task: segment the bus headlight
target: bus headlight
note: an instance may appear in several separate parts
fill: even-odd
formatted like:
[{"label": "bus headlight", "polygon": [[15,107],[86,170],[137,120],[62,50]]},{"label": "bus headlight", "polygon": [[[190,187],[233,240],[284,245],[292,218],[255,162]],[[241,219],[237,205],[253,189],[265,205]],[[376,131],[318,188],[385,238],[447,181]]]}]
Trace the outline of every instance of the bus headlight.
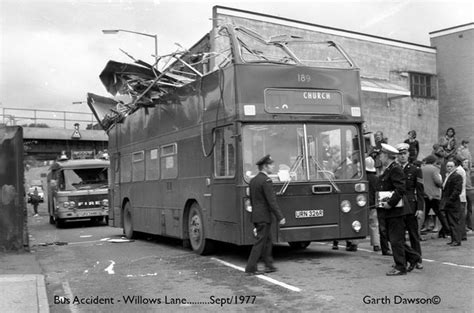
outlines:
[{"label": "bus headlight", "polygon": [[68,207],[69,209],[69,202],[65,201],[67,202],[63,202],[63,207],[67,209]]},{"label": "bus headlight", "polygon": [[347,200],[343,200],[340,205],[341,209],[342,212],[346,213],[350,212],[351,208],[351,205],[349,201]]},{"label": "bus headlight", "polygon": [[358,206],[362,207],[366,205],[367,204],[367,200],[365,195],[361,194],[357,196],[356,201],[358,205]]},{"label": "bus headlight", "polygon": [[252,212],[252,206],[249,198],[244,198],[244,209],[248,212]]},{"label": "bus headlight", "polygon": [[359,232],[361,229],[361,224],[360,222],[356,220],[356,222],[355,220],[352,224],[352,227],[355,232]]},{"label": "bus headlight", "polygon": [[102,206],[107,207],[108,207],[109,203],[108,199],[103,199],[101,202]]}]

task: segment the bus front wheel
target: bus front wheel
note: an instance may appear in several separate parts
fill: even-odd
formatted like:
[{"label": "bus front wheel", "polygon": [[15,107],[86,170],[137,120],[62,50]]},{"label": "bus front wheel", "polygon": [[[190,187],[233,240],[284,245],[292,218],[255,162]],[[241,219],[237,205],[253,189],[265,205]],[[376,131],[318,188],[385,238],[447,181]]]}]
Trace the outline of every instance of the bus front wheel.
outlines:
[{"label": "bus front wheel", "polygon": [[210,240],[206,239],[206,235],[203,217],[202,216],[202,211],[200,207],[197,203],[192,204],[189,212],[188,221],[188,229],[190,245],[195,253],[202,255],[209,253],[212,249]]},{"label": "bus front wheel", "polygon": [[131,206],[129,202],[128,201],[125,205],[123,213],[123,226],[125,238],[132,239],[134,238],[136,234],[133,229],[133,224],[131,210]]},{"label": "bus front wheel", "polygon": [[296,241],[294,242],[288,242],[291,248],[301,250],[305,249],[310,245],[310,241]]}]

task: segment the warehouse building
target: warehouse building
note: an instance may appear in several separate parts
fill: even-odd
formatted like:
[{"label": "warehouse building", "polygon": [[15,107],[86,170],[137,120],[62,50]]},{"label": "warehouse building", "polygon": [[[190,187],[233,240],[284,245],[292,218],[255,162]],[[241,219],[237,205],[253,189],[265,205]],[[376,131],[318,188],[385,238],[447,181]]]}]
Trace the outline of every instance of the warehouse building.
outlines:
[{"label": "warehouse building", "polygon": [[448,127],[453,127],[456,131],[456,135],[459,145],[462,139],[468,139],[471,143],[471,147],[474,140],[474,49],[474,22],[445,29],[430,32],[431,45],[437,50],[436,58],[439,93],[439,136],[443,135]]},{"label": "warehouse building", "polygon": [[309,40],[324,41],[331,40],[340,44],[356,63],[360,69],[362,92],[363,115],[366,122],[366,130],[371,132],[382,131],[390,144],[394,144],[404,141],[407,137],[408,131],[413,130],[417,132],[420,145],[420,159],[431,153],[433,143],[437,142],[439,135],[438,131],[439,103],[437,85],[437,56],[436,48],[397,40],[303,22],[284,18],[218,6],[214,8],[217,18],[213,21],[220,24],[229,23],[243,26],[256,31],[264,37],[283,34],[302,37]]}]

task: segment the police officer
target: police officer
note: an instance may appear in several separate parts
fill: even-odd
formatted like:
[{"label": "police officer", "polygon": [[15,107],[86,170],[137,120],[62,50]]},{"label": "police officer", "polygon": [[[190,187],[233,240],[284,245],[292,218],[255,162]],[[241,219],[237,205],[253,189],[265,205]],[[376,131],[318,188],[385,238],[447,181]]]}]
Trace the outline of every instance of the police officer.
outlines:
[{"label": "police officer", "polygon": [[[413,164],[409,163],[409,144],[405,143],[400,143],[395,146],[399,153],[397,157],[397,161],[401,166],[405,175],[406,185],[406,194],[408,202],[406,205],[409,210],[409,213],[405,215],[405,225],[409,235],[410,245],[418,254],[422,255],[420,242],[421,240],[418,225],[418,217],[423,216],[424,200],[423,196],[424,192],[423,183],[423,177],[421,169],[417,167]],[[421,261],[415,265],[417,269],[422,269],[423,267]]]},{"label": "police officer", "polygon": [[[381,207],[385,209],[385,218],[387,226],[388,235],[392,250],[395,265],[393,269],[385,274],[388,276],[406,275],[407,271],[413,270],[417,263],[421,261],[421,256],[414,250],[405,243],[405,221],[404,217],[409,211],[406,202],[406,183],[405,176],[401,167],[395,161],[398,150],[387,144],[382,143],[381,147],[380,159],[385,169],[379,179],[377,191],[389,191],[393,192],[389,199],[385,202],[381,202]],[[407,260],[410,264],[407,270]]]},{"label": "police officer", "polygon": [[[272,243],[271,228],[272,218],[271,214],[275,215],[280,225],[284,225],[286,222],[277,203],[272,181],[268,175],[272,173],[274,168],[273,160],[270,155],[266,155],[256,163],[260,172],[250,181],[250,199],[252,207],[251,220],[254,224],[256,231],[256,240],[250,254],[245,271],[248,275],[253,275],[274,272],[277,270],[273,265],[272,250]],[[258,270],[257,262],[261,257],[265,264],[265,269],[263,272]]]}]

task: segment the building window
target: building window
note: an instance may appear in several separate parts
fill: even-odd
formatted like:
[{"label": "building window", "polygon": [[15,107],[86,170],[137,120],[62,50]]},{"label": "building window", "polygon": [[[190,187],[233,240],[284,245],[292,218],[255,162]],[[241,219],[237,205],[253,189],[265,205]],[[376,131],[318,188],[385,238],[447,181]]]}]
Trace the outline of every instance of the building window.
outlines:
[{"label": "building window", "polygon": [[233,133],[232,128],[228,126],[216,130],[215,158],[215,173],[216,177],[234,177],[235,173],[235,141],[233,137]]},{"label": "building window", "polygon": [[411,73],[410,76],[411,93],[412,97],[431,98],[435,98],[435,81],[433,75],[418,73]]}]

